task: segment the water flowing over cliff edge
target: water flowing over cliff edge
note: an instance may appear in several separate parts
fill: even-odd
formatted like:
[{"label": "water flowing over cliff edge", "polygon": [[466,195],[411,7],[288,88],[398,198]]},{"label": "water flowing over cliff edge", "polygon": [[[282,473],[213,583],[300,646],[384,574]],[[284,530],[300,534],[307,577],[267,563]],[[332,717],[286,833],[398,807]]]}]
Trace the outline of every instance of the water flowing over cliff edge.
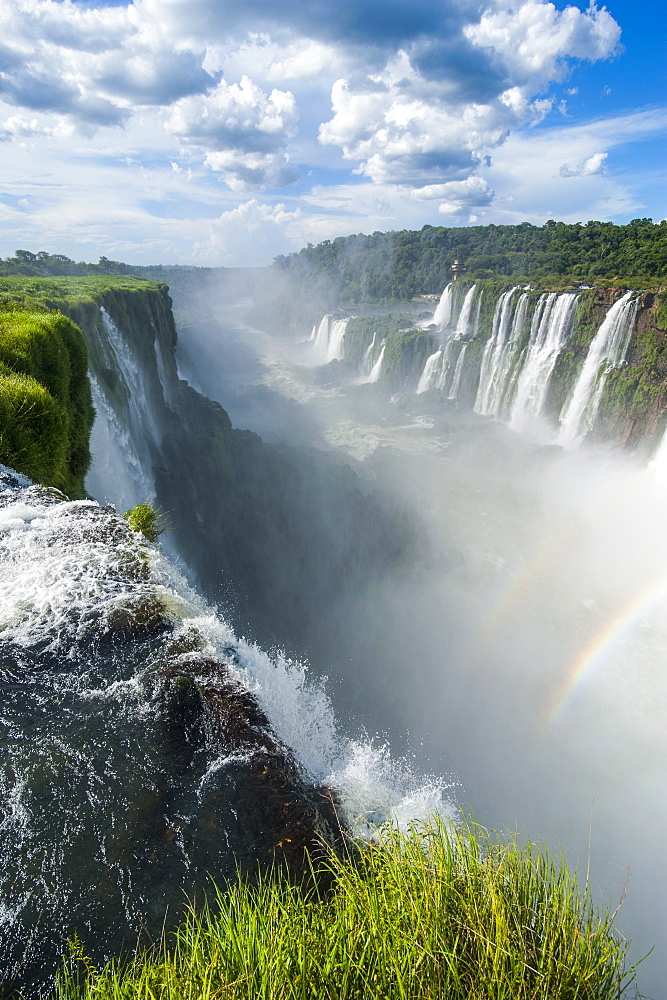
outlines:
[{"label": "water flowing over cliff edge", "polygon": [[[376,364],[375,377],[393,391],[414,391],[469,407],[481,415],[503,420],[514,428],[571,448],[585,439],[612,442],[640,451],[645,456],[655,452],[664,432],[667,409],[667,336],[664,292],[587,288],[557,292],[536,291],[530,287],[485,280],[448,283],[433,314],[415,304],[390,318],[390,337],[382,340],[383,361],[379,362],[380,344],[375,326],[387,328],[387,319],[364,316],[363,307],[343,319],[327,316],[320,322],[312,354],[313,363],[341,361],[365,370]],[[417,340],[414,327],[423,332]]]},{"label": "water flowing over cliff edge", "polygon": [[[250,302],[237,301],[231,289],[209,287],[196,322],[180,341],[180,359],[235,418],[274,438],[298,436],[353,462],[358,475],[407,506],[429,541],[410,566],[351,603],[336,632],[336,648],[313,654],[313,663],[330,674],[332,697],[399,741],[406,730],[421,737],[420,757],[435,771],[455,772],[479,819],[562,844],[584,872],[591,829],[591,879],[603,899],[618,901],[629,869],[629,892],[618,918],[639,958],[662,936],[665,921],[662,893],[654,893],[665,815],[661,784],[666,780],[664,727],[666,630],[664,494],[656,455],[664,420],[659,401],[665,382],[659,299],[621,289],[544,292],[481,281],[459,283],[446,294],[442,328],[433,317],[437,301],[348,309],[286,335],[279,323],[262,328]],[[596,403],[584,362],[597,354],[595,388],[615,380],[629,388],[640,447],[620,450],[600,430],[601,402],[595,434],[560,445],[560,417],[576,394]],[[535,352],[524,377],[526,407],[518,432],[509,426],[511,408],[496,417],[476,411],[484,352],[495,329],[486,363],[489,408],[512,380],[516,391],[532,332]],[[314,346],[316,336],[344,322],[343,358],[325,362]],[[664,981],[665,965],[656,954],[641,967],[640,984],[649,993]],[[610,358],[631,325],[634,333],[619,368]],[[384,343],[383,374],[369,385],[368,374]],[[439,353],[432,366],[435,383],[417,393],[429,359]],[[651,407],[639,409],[640,396],[651,387]],[[519,329],[524,348],[514,352]]]},{"label": "water flowing over cliff edge", "polygon": [[[585,854],[592,793],[595,797],[593,876],[616,901],[626,865],[631,865],[631,894],[620,916],[642,951],[654,941],[663,916],[652,900],[661,855],[664,686],[657,666],[666,647],[663,608],[665,541],[657,514],[663,507],[652,470],[586,448],[534,448],[533,436],[556,443],[563,406],[549,403],[566,355],[561,351],[547,378],[530,377],[542,396],[530,392],[529,372],[548,372],[561,336],[571,348],[581,302],[503,287],[484,300],[464,282],[443,298],[439,322],[419,305],[409,324],[360,323],[347,314],[326,322],[343,358],[313,357],[312,327],[301,332],[302,343],[280,343],[242,318],[249,304],[211,300],[219,324],[238,316],[237,342],[208,330],[208,355],[182,337],[180,355],[198,382],[218,383],[218,398],[277,444],[268,447],[251,431],[235,431],[225,411],[177,378],[175,333],[166,292],[147,286],[69,307],[88,340],[97,411],[89,490],[123,509],[140,499],[158,498],[172,526],[167,543],[210,599],[227,601],[234,620],[257,622],[257,633],[311,650],[313,670],[240,641],[194,595],[162,555],[150,585],[162,588],[157,619],[148,614],[137,663],[119,668],[101,659],[93,687],[107,692],[128,733],[119,752],[90,747],[97,771],[80,785],[95,798],[107,758],[123,770],[134,744],[133,711],[143,720],[151,773],[138,769],[138,808],[126,809],[135,792],[119,778],[120,819],[91,864],[106,866],[109,907],[127,898],[125,939],[164,910],[157,874],[165,863],[178,890],[195,882],[207,849],[207,796],[160,813],[151,806],[206,775],[205,791],[230,778],[201,742],[190,675],[181,669],[175,700],[160,698],[152,641],[165,645],[193,617],[208,661],[192,679],[203,691],[211,687],[210,657],[225,664],[253,697],[279,743],[294,750],[309,784],[333,788],[360,822],[417,815],[442,806],[441,788],[420,782],[419,771],[457,772],[483,821],[513,825]],[[86,765],[66,751],[47,753],[50,771],[33,770],[37,782],[9,783],[8,838],[40,818],[33,844],[49,843],[44,799]],[[313,676],[330,672],[329,695],[400,749],[407,729],[425,741],[415,779],[392,768],[390,755],[361,740],[349,742],[334,723],[330,702]],[[54,929],[88,875],[68,871],[72,856],[52,848],[67,887],[31,919],[49,888],[38,881],[24,897],[35,955],[62,947]],[[475,409],[484,372],[512,371],[516,391],[524,368],[524,399],[537,401],[519,436]],[[625,321],[623,293],[605,293],[583,339],[569,384],[574,389],[613,306]],[[38,515],[20,516],[7,528],[14,544],[51,519],[38,509],[58,499],[31,496]],[[76,664],[89,634],[87,611],[73,637],[58,633]],[[127,627],[107,628],[105,611],[96,613],[102,639],[122,651]],[[70,669],[67,709],[77,735],[100,726],[80,720]],[[16,927],[14,956],[25,974],[21,914],[10,912],[4,929]],[[55,823],[91,845],[104,825],[86,797],[95,832]],[[437,382],[416,393],[430,357],[441,351]],[[163,793],[163,752],[175,753],[177,777]],[[278,443],[294,435],[330,453],[299,452]],[[232,829],[244,827],[230,853],[243,852],[249,827],[231,816]],[[607,357],[599,367],[608,380],[631,374],[629,363],[607,372]],[[141,689],[129,702],[112,677]],[[523,353],[503,350],[523,330]],[[40,679],[50,696],[52,661]],[[80,914],[104,914],[105,899]],[[641,370],[655,380],[661,359]],[[652,312],[637,305],[636,327]],[[235,583],[243,581],[247,590],[234,598]],[[485,406],[506,395],[492,390]],[[108,953],[118,942],[100,941]]]},{"label": "water flowing over cliff edge", "polygon": [[[401,556],[406,539],[387,530],[401,524],[344,465],[283,449],[265,449],[257,435],[233,431],[226,413],[177,378],[174,354],[175,333],[166,289],[144,286],[73,299],[46,284],[39,287],[79,322],[88,341],[96,416],[89,490],[116,502],[117,510],[89,500],[71,501],[3,469],[1,494],[3,753],[1,818],[3,977],[8,986],[47,987],[68,938],[77,933],[97,960],[133,947],[140,932],[153,939],[179,916],[186,893],[202,895],[212,874],[219,880],[278,857],[297,872],[304,850],[335,843],[346,828],[363,836],[388,817],[400,823],[432,811],[447,811],[442,781],[420,781],[393,761],[382,741],[348,738],[338,727],[324,686],[303,664],[244,640],[195,593],[167,556],[132,533],[117,512],[139,500],[154,499],[167,508],[174,550],[186,551],[190,576],[228,594],[241,574],[260,620],[267,594],[272,598],[266,616],[285,613],[294,594],[294,616],[334,587],[336,571],[363,586],[366,573],[381,573]],[[350,515],[344,532],[327,530],[330,503],[316,509],[320,493]],[[310,557],[295,533],[303,517]]]}]

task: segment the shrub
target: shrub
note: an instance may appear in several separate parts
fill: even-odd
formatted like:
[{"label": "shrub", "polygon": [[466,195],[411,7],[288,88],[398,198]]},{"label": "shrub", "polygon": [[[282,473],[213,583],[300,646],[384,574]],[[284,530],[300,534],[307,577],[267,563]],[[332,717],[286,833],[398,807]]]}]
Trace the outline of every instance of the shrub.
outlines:
[{"label": "shrub", "polygon": [[163,525],[163,517],[160,512],[156,511],[150,503],[144,502],[125,512],[123,516],[128,522],[130,528],[134,531],[142,533],[149,542],[156,542],[159,535],[163,533],[165,529]]}]

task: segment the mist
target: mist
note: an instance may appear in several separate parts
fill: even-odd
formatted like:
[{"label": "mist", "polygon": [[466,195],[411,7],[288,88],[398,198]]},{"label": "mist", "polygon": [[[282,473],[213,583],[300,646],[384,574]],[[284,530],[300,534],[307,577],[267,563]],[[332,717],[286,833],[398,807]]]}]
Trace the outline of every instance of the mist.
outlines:
[{"label": "mist", "polygon": [[[419,542],[399,568],[364,590],[336,580],[336,593],[292,653],[306,659],[315,675],[324,676],[341,725],[387,742],[393,754],[412,759],[416,784],[423,773],[443,774],[452,784],[454,797],[486,825],[511,830],[564,851],[584,882],[589,871],[594,898],[614,910],[622,901],[617,927],[632,940],[631,957],[639,960],[663,937],[667,914],[662,844],[667,818],[663,792],[667,775],[667,736],[663,726],[667,688],[663,666],[667,649],[667,524],[664,518],[667,490],[656,468],[609,447],[565,450],[471,412],[411,394],[390,398],[381,385],[367,384],[335,362],[324,369],[314,364],[309,324],[279,334],[260,328],[251,297],[235,295],[231,286],[206,288],[189,327],[179,331],[179,370],[229,411],[235,426],[246,427],[271,440],[313,445],[347,461],[367,485],[407,511]],[[664,957],[654,953],[640,967],[639,984],[645,995],[657,995],[667,973]]]}]

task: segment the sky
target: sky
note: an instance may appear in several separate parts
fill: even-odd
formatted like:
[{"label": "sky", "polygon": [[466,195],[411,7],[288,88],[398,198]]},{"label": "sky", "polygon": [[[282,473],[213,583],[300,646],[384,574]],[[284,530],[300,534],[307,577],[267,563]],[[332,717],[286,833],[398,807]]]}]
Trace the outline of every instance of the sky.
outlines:
[{"label": "sky", "polygon": [[667,10],[663,4],[610,0],[607,6],[531,0],[175,0],[0,0],[0,257],[20,248],[95,262],[101,256],[136,264],[265,265],[276,255],[351,233],[495,223],[607,220],[622,223],[641,216],[659,221],[667,216],[667,97],[664,65]]}]

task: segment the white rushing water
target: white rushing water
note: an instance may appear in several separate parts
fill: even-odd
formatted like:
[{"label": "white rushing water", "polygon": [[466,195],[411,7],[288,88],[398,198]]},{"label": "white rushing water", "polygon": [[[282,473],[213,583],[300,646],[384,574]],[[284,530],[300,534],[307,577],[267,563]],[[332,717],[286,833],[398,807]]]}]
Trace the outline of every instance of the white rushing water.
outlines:
[{"label": "white rushing water", "polygon": [[624,360],[637,310],[637,294],[630,290],[611,306],[592,342],[570,399],[561,412],[558,443],[565,447],[572,447],[581,441],[594,423],[608,371],[620,365]]},{"label": "white rushing water", "polygon": [[349,317],[336,319],[327,313],[321,320],[316,332],[309,340],[312,344],[311,353],[312,363],[317,365],[329,363],[334,360],[342,360],[344,356],[344,338]]},{"label": "white rushing water", "polygon": [[[464,349],[457,354],[454,345],[463,339],[474,336],[479,308],[475,312],[475,297],[476,285],[472,285],[465,294],[458,318],[454,326],[451,325],[453,302],[452,284],[444,289],[432,323],[437,326],[440,334],[440,347],[427,358],[416,389],[418,395],[434,388],[441,390],[449,389],[449,399],[456,399],[461,379]],[[455,370],[452,362],[456,357]]]},{"label": "white rushing water", "polygon": [[491,336],[485,347],[481,366],[479,387],[474,407],[475,411],[483,415],[498,417],[502,415],[513,373],[518,360],[517,355],[524,330],[529,296],[524,291],[516,301],[515,297],[516,287],[500,296],[495,311]]},{"label": "white rushing water", "polygon": [[432,323],[441,331],[449,326],[451,319],[453,299],[453,288],[451,282],[445,288],[442,293],[433,317]]},{"label": "white rushing water", "polygon": [[461,346],[455,368],[451,386],[449,391],[448,398],[454,400],[458,398],[463,370],[465,362],[465,358],[467,347],[465,343]]},{"label": "white rushing water", "polygon": [[474,300],[477,286],[474,283],[467,292],[463,302],[459,316],[456,325],[456,338],[464,338],[474,335],[475,332],[473,320]]},{"label": "white rushing water", "polygon": [[425,365],[416,390],[416,394],[421,394],[436,386],[441,370],[443,355],[443,350],[439,349],[427,358]]},{"label": "white rushing water", "polygon": [[575,293],[550,293],[542,296],[534,313],[526,358],[516,384],[516,392],[510,413],[510,425],[517,430],[525,429],[530,420],[540,416],[546,397],[552,372],[559,354],[565,343],[571,329],[577,297]]},{"label": "white rushing water", "polygon": [[374,383],[378,382],[381,376],[383,363],[386,347],[386,342],[383,340],[379,354],[369,373],[367,381],[370,383]]},{"label": "white rushing water", "polygon": [[[160,436],[155,416],[147,396],[142,378],[141,361],[132,351],[127,339],[104,307],[100,307],[101,327],[98,344],[104,368],[113,374],[113,388],[109,388],[101,379],[91,375],[91,385],[95,415],[90,442],[92,461],[86,480],[88,492],[102,499],[109,498],[119,505],[133,506],[138,500],[152,500],[156,495],[149,457],[150,449],[158,444]],[[161,352],[156,351],[156,363],[159,371],[165,367]]]},{"label": "white rushing water", "polygon": [[[32,930],[37,961],[46,980],[62,944],[62,927],[86,927],[109,905],[114,909],[118,933],[136,934],[150,906],[158,913],[167,885],[176,901],[201,840],[198,818],[215,788],[224,789],[238,762],[234,755],[212,746],[204,775],[179,765],[174,772],[165,705],[154,695],[168,648],[187,659],[189,649],[220,662],[266,713],[276,735],[292,751],[311,782],[321,782],[336,791],[343,813],[356,836],[375,837],[379,823],[390,822],[404,829],[413,820],[436,814],[454,820],[457,813],[448,798],[448,781],[423,776],[416,782],[411,764],[392,755],[383,740],[347,736],[339,727],[324,683],[300,662],[236,636],[226,621],[201,599],[161,550],[130,531],[111,509],[90,501],[68,501],[0,468],[0,747],[0,891],[9,904],[0,913],[6,973],[20,970],[27,934]],[[158,866],[146,869],[142,852],[163,852],[169,851]],[[218,870],[200,872],[199,890],[211,875],[225,876]],[[223,837],[244,835],[229,827],[220,831]],[[234,798],[226,805],[233,823]],[[253,850],[252,839],[240,849]],[[161,621],[171,623],[163,635]]]}]

